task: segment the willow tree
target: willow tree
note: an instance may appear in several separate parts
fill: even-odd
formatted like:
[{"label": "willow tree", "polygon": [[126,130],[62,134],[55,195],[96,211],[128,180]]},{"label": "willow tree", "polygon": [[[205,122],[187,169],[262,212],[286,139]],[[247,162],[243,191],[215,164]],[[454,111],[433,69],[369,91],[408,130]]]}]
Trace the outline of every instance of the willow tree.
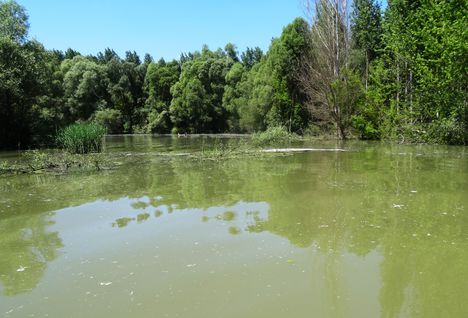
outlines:
[{"label": "willow tree", "polygon": [[332,123],[336,125],[337,136],[343,139],[347,138],[347,131],[351,123],[351,116],[355,106],[362,94],[358,78],[354,71],[350,68],[349,63],[351,40],[349,8],[349,2],[345,0],[308,0],[306,4],[306,11],[310,20],[311,29],[312,47],[310,54],[305,56],[302,70],[299,74],[300,82],[308,96],[308,108],[316,121],[326,124]]}]

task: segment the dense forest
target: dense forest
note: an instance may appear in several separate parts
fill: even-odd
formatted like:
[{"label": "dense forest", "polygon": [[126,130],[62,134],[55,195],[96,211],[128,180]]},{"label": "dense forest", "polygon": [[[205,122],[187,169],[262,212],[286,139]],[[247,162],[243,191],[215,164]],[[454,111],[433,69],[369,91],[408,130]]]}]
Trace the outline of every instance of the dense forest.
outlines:
[{"label": "dense forest", "polygon": [[375,0],[312,0],[306,3],[306,17],[296,19],[284,28],[280,37],[273,39],[267,53],[258,48],[248,48],[240,54],[234,44],[228,43],[223,49],[211,50],[206,46],[199,51],[182,54],[178,60],[155,60],[147,53],[142,59],[135,51],[128,51],[123,58],[110,48],[94,56],[85,56],[72,49],[66,51],[48,50],[39,42],[28,37],[29,24],[26,9],[14,1],[0,1],[0,148],[21,148],[49,144],[59,129],[78,121],[93,121],[103,124],[110,133],[249,133],[279,126],[297,134],[332,135],[340,138],[387,139],[402,142],[428,142],[452,144],[466,144],[468,140],[467,70],[468,60],[468,3],[464,0],[435,0],[431,1],[389,0],[383,10]]}]

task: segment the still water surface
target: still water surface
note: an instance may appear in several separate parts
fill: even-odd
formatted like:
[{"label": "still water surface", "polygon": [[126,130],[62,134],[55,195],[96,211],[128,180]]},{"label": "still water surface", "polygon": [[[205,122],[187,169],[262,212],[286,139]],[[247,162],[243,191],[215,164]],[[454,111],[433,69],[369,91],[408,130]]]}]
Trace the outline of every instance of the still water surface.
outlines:
[{"label": "still water surface", "polygon": [[[341,153],[321,152],[204,162],[155,155],[161,152],[185,152],[198,151],[214,143],[238,141],[234,139],[122,136],[106,138],[106,152],[126,154],[117,169],[100,172],[74,173],[63,175],[29,175],[0,177],[0,317],[357,317],[468,317],[468,152],[462,147],[424,146],[403,146],[356,142],[339,145],[350,151]],[[310,142],[306,146],[335,148],[336,143]],[[3,157],[15,157],[10,152]]]}]

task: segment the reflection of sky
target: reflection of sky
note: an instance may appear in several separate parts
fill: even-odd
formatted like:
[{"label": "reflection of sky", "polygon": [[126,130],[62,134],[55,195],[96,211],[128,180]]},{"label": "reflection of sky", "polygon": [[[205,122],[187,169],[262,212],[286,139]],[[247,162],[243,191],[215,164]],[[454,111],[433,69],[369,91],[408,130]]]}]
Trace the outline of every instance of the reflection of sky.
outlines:
[{"label": "reflection of sky", "polygon": [[[255,222],[268,220],[269,204],[265,202],[240,202],[227,206],[217,206],[204,209],[191,208],[177,209],[177,205],[163,204],[164,198],[141,198],[137,200],[124,197],[115,201],[98,201],[71,208],[56,211],[50,231],[58,231],[64,246],[58,259],[50,263],[40,285],[29,293],[14,297],[4,298],[0,304],[1,313],[13,309],[9,317],[22,317],[28,314],[59,316],[72,312],[79,312],[85,315],[124,317],[131,313],[140,317],[166,313],[174,315],[190,312],[196,317],[235,317],[240,313],[252,317],[276,317],[289,314],[295,317],[306,317],[311,314],[330,317],[343,312],[348,317],[378,316],[379,269],[382,257],[373,251],[365,257],[339,253],[327,254],[313,246],[306,248],[295,247],[286,239],[268,232],[248,233],[244,230]],[[115,220],[124,217],[133,219],[124,227],[112,226]],[[151,217],[138,221],[138,214],[148,213]],[[241,229],[235,236],[228,230],[233,227]]]},{"label": "reflection of sky", "polygon": [[[76,207],[59,210],[54,219],[56,223],[52,229],[59,232],[65,246],[73,246],[73,252],[78,254],[82,252],[100,248],[106,248],[115,243],[127,241],[131,235],[136,239],[140,236],[143,240],[149,235],[154,235],[154,227],[158,228],[158,232],[173,231],[177,230],[178,225],[192,222],[196,224],[204,220],[215,220],[230,226],[236,226],[243,229],[248,225],[252,225],[257,220],[266,220],[268,216],[269,204],[264,202],[239,202],[231,206],[220,206],[203,209],[192,208],[178,209],[176,204],[165,204],[150,206],[150,197],[143,197],[137,200],[125,197],[111,202],[101,200]],[[128,231],[123,235],[116,235],[117,229],[111,225],[120,218],[131,218],[128,227],[140,225],[137,220],[139,214],[150,213],[149,226],[142,226]],[[222,214],[230,211],[234,212],[236,216],[233,220],[223,221]],[[163,199],[162,197],[155,197],[157,201]],[[147,207],[141,208],[134,208],[139,205]],[[159,218],[157,212],[163,212]]]},{"label": "reflection of sky", "polygon": [[[0,198],[0,225],[5,229],[0,242],[0,260],[7,260],[2,273],[16,273],[13,280],[16,297],[0,296],[0,316],[14,307],[13,317],[26,317],[30,314],[68,317],[72,311],[87,316],[153,317],[160,313],[183,316],[189,311],[192,317],[304,317],[394,317],[398,315],[432,317],[465,317],[467,286],[466,252],[467,162],[462,147],[388,145],[350,142],[345,146],[355,150],[340,154],[316,153],[257,160],[236,160],[223,163],[205,162],[201,164],[183,160],[148,160],[152,155],[128,156],[128,163],[118,169],[97,174],[15,176],[10,184],[0,183],[7,196]],[[115,137],[117,144],[127,142],[140,152],[167,147],[183,151],[196,148],[205,140],[192,138],[155,138],[141,136],[132,138]],[[42,255],[24,253],[39,247],[53,255],[43,262]],[[140,197],[149,192],[163,197]],[[20,265],[29,267],[23,272],[15,272]],[[336,146],[316,144],[310,146],[323,148]],[[110,149],[118,152],[128,145]],[[33,237],[24,228],[33,229]],[[92,201],[98,198],[117,199]],[[27,265],[24,255],[30,256]],[[141,198],[131,199],[122,195]]]}]

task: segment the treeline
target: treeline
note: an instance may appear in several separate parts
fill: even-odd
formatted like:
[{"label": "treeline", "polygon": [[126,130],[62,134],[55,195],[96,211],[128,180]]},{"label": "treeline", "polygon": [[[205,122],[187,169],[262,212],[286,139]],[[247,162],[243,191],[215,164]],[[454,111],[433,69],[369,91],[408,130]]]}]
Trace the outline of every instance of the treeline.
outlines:
[{"label": "treeline", "polygon": [[176,61],[155,60],[148,54],[142,58],[130,50],[121,58],[110,48],[94,56],[84,56],[70,48],[65,52],[45,49],[38,41],[28,39],[28,19],[25,9],[14,1],[0,1],[0,147],[24,147],[50,142],[58,130],[76,121],[94,121],[105,125],[110,133],[210,133],[233,132],[247,133],[283,125],[288,131],[304,134],[334,133],[341,138],[356,136],[366,139],[390,139],[402,141],[465,144],[468,139],[467,72],[467,1],[427,1],[391,0],[383,13],[375,0],[355,0],[351,11],[349,2],[341,0],[317,0],[308,2],[308,19],[298,18],[284,28],[281,37],[272,40],[269,50],[265,53],[258,48],[250,48],[239,54],[235,45],[227,44],[224,49],[212,51],[206,45],[199,51],[184,54]]}]

